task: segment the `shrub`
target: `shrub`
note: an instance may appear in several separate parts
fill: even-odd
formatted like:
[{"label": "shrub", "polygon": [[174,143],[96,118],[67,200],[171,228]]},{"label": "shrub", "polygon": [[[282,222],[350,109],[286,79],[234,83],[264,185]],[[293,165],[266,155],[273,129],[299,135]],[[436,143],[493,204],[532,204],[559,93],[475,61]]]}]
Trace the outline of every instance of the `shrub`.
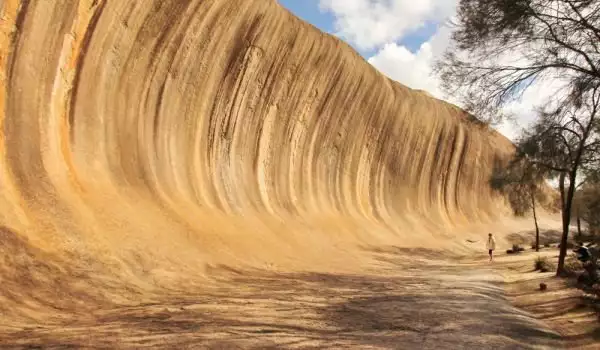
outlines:
[{"label": "shrub", "polygon": [[546,257],[537,257],[534,262],[534,267],[536,271],[545,272],[554,271],[554,267]]},{"label": "shrub", "polygon": [[544,247],[548,248],[552,246],[551,245],[550,243],[546,243],[545,242]]},{"label": "shrub", "polygon": [[517,244],[513,244],[512,249],[513,253],[516,253],[523,252],[525,249],[521,247]]},{"label": "shrub", "polygon": [[564,274],[568,276],[574,276],[578,273],[582,271],[583,271],[583,265],[577,258],[575,254],[571,254],[566,258],[564,266]]},{"label": "shrub", "polygon": [[505,251],[507,252],[505,253],[510,254],[514,254],[514,251],[511,249],[509,249]]},{"label": "shrub", "polygon": [[531,249],[533,250],[537,249],[535,248],[537,247],[535,242],[532,242],[531,245]]}]

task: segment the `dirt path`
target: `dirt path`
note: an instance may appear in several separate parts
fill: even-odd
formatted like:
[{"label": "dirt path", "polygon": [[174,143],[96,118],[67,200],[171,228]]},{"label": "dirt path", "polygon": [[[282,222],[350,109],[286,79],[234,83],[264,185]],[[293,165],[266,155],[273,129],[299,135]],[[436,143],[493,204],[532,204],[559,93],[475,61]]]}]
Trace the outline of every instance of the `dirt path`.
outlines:
[{"label": "dirt path", "polygon": [[[578,288],[575,277],[569,278],[556,278],[554,272],[542,273],[533,270],[533,262],[537,255],[547,257],[555,267],[557,265],[558,255],[558,248],[544,249],[538,253],[532,251],[514,256],[504,256],[498,259],[495,270],[501,272],[505,281],[505,291],[512,304],[535,315],[539,319],[543,321],[561,334],[564,345],[570,349],[600,349],[600,320],[598,312],[600,308],[598,297],[592,294],[587,294]],[[547,286],[547,291],[541,293],[538,286],[544,282]]]},{"label": "dirt path", "polygon": [[400,252],[378,253],[377,273],[360,275],[306,274],[232,274],[226,287],[199,295],[173,295],[161,303],[97,311],[89,321],[70,321],[17,330],[3,330],[3,344],[10,347],[31,346],[70,348],[92,347],[97,348],[136,348],[143,347],[178,348],[307,348],[416,349],[554,349],[561,346],[561,337],[531,315],[511,305],[505,292],[503,275],[484,261],[429,263],[427,259],[411,268],[401,259]]}]

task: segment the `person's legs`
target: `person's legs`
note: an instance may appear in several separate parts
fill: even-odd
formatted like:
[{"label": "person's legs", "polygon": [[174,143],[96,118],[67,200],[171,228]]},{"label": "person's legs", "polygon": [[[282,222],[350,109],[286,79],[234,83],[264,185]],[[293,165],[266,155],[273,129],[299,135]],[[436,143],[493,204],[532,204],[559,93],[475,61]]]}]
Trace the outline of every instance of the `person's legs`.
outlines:
[{"label": "person's legs", "polygon": [[494,260],[493,259],[493,251],[491,248],[489,251],[490,261]]}]

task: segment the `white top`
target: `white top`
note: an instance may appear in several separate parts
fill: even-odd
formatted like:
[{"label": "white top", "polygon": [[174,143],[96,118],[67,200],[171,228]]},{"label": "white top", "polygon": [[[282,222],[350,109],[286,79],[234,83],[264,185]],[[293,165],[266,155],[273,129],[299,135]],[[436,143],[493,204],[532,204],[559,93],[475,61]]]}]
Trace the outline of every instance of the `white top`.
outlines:
[{"label": "white top", "polygon": [[492,237],[489,237],[487,242],[486,246],[488,250],[494,250],[496,248],[496,244],[495,239],[492,235]]}]

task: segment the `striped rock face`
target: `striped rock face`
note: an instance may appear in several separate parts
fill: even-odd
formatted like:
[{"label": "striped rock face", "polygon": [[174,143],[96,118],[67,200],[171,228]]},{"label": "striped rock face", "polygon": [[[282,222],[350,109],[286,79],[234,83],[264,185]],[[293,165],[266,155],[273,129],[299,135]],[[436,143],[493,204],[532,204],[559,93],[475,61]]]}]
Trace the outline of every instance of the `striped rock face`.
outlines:
[{"label": "striped rock face", "polygon": [[[63,276],[56,288],[66,288],[77,271],[93,280],[105,276],[146,288],[166,284],[176,288],[209,275],[212,268],[220,265],[296,270],[354,270],[367,264],[363,251],[379,246],[446,247],[473,225],[485,225],[511,215],[504,198],[490,187],[490,175],[514,150],[509,141],[454,106],[394,82],[380,74],[347,45],[292,16],[274,0],[60,0],[4,0],[0,2],[0,122],[0,215],[3,241],[0,252],[12,258],[0,263],[7,290],[29,282],[32,294],[48,283],[47,276]],[[23,266],[29,266],[25,277],[21,276]]]}]

